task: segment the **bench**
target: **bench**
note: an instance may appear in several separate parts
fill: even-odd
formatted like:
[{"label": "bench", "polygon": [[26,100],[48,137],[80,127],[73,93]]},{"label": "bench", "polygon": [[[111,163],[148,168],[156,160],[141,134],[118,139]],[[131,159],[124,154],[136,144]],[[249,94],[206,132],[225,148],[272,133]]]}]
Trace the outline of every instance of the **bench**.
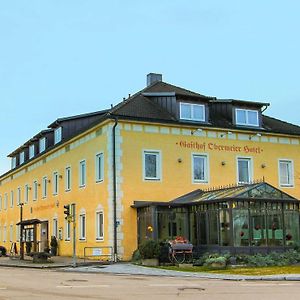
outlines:
[{"label": "bench", "polygon": [[32,252],[28,255],[31,256],[33,259],[33,263],[43,263],[48,261],[48,257],[49,258],[52,256],[49,253],[45,252]]}]

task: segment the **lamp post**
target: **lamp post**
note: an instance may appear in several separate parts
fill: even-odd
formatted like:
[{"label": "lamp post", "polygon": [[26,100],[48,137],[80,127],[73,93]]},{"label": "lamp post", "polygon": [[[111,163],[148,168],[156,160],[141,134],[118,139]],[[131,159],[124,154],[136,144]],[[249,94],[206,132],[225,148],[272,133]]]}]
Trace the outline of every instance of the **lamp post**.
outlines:
[{"label": "lamp post", "polygon": [[23,207],[24,203],[19,203],[20,211],[20,260],[24,260],[24,249],[23,232],[23,223],[22,225],[23,217]]}]

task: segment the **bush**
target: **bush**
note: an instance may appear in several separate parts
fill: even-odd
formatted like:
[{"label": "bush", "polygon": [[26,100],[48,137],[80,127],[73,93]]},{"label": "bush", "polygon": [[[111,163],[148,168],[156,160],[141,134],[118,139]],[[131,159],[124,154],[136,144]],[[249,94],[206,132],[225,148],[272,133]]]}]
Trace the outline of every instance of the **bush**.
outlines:
[{"label": "bush", "polygon": [[159,243],[153,240],[147,240],[140,244],[139,248],[138,248],[142,259],[147,259],[158,258],[160,254],[160,247]]},{"label": "bush", "polygon": [[141,255],[139,249],[137,249],[133,252],[132,257],[132,261],[135,262],[139,262],[141,259]]},{"label": "bush", "polygon": [[204,263],[204,266],[208,266],[212,264],[218,264],[223,265],[225,266],[227,262],[227,258],[223,256],[218,256],[220,257],[215,257],[207,258]]}]

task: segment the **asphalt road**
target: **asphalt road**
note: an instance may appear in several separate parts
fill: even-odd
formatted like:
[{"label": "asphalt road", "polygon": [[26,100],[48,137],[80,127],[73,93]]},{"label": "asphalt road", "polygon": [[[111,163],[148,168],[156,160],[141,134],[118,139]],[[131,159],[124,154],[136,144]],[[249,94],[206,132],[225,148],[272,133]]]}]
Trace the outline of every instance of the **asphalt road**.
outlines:
[{"label": "asphalt road", "polygon": [[214,280],[172,277],[100,274],[63,272],[52,270],[39,270],[15,268],[6,268],[0,268],[0,300],[8,300],[63,299],[138,299],[144,300],[151,299],[207,299],[211,300],[236,299],[250,300],[269,299],[275,300],[280,299],[300,299],[300,282],[270,281],[236,281]]}]

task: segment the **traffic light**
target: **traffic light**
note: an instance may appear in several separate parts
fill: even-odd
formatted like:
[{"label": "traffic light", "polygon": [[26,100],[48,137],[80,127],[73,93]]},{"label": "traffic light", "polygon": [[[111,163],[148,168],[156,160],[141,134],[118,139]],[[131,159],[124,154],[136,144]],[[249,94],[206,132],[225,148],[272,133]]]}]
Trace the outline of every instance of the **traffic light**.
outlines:
[{"label": "traffic light", "polygon": [[64,214],[66,215],[65,218],[67,221],[69,219],[70,213],[70,205],[68,204],[69,205],[64,205]]}]

